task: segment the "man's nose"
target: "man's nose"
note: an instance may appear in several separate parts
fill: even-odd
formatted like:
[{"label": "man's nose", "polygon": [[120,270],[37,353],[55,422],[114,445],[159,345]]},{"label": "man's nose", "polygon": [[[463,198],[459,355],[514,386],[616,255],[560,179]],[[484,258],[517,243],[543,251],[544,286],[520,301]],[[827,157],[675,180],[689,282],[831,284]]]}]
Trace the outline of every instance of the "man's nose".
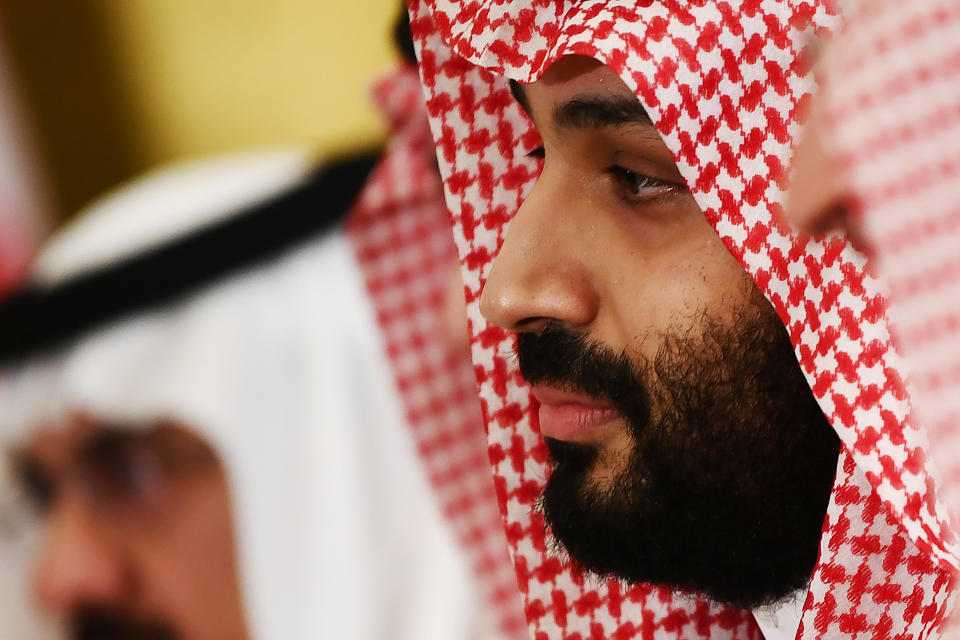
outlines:
[{"label": "man's nose", "polygon": [[843,180],[844,173],[840,171],[835,158],[828,152],[824,137],[827,132],[827,118],[822,100],[815,100],[807,123],[798,137],[791,163],[790,187],[787,196],[787,214],[795,227],[805,233],[823,233],[839,228],[845,228],[847,221],[837,216],[848,190]]},{"label": "man's nose", "polygon": [[548,321],[558,321],[571,327],[583,327],[591,323],[597,314],[599,301],[589,266],[584,258],[590,252],[591,234],[582,219],[578,219],[578,209],[583,208],[582,196],[572,192],[564,186],[562,177],[552,178],[545,171],[513,219],[481,296],[481,311],[488,320],[503,328],[514,331],[535,331]]},{"label": "man's nose", "polygon": [[81,501],[64,496],[54,507],[47,520],[44,536],[33,572],[33,592],[37,602],[45,611],[58,616],[66,616],[79,605],[104,606],[117,605],[129,596],[130,583],[121,551],[102,530],[95,517]]}]

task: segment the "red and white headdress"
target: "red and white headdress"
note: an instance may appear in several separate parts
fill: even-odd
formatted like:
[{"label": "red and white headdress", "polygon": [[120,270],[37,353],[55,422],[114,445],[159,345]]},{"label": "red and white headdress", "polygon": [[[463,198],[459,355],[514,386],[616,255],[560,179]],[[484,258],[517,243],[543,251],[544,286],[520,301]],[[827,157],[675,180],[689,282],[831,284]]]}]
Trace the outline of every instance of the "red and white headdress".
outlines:
[{"label": "red and white headdress", "polygon": [[524,637],[518,593],[509,564],[485,452],[474,375],[465,354],[443,339],[448,275],[454,263],[456,249],[452,242],[422,92],[413,67],[391,73],[374,86],[374,97],[391,124],[389,144],[350,213],[346,230],[375,312],[408,425],[443,512],[470,559],[489,608],[480,611],[488,633],[503,640]]},{"label": "red and white headdress", "polygon": [[824,146],[834,154],[857,205],[853,210],[867,243],[874,249],[879,274],[887,287],[893,334],[911,370],[911,392],[919,424],[929,428],[938,460],[949,474],[945,496],[955,518],[960,508],[960,440],[960,194],[960,1],[934,0],[916,3],[881,0],[858,3],[826,56],[822,96],[826,128]]},{"label": "red and white headdress", "polygon": [[944,507],[938,500],[924,433],[910,425],[898,358],[890,345],[882,299],[873,280],[864,271],[864,260],[841,237],[818,242],[795,236],[778,218],[782,185],[777,181],[789,159],[799,112],[811,91],[796,43],[801,29],[830,30],[838,19],[817,0],[727,2],[520,0],[411,0],[412,30],[420,53],[420,69],[466,285],[474,355],[497,490],[532,635],[536,640],[655,637],[756,637],[759,633],[750,613],[714,606],[653,587],[587,583],[547,549],[542,520],[533,507],[547,476],[547,453],[531,420],[534,404],[510,356],[514,337],[488,324],[478,312],[479,294],[511,219],[538,175],[538,164],[524,155],[540,142],[537,132],[510,95],[506,79],[533,82],[564,54],[588,54],[612,68],[636,94],[665,140],[705,216],[784,321],[814,394],[844,443],[822,537],[820,555],[805,602],[798,638],[934,637],[945,612],[956,554]]}]

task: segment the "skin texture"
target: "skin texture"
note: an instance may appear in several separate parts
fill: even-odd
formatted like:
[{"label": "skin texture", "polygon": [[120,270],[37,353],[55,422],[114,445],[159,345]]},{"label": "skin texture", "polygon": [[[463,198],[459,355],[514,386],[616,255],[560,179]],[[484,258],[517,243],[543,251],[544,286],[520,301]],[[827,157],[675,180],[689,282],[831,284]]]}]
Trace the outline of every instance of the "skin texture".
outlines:
[{"label": "skin texture", "polygon": [[[636,102],[636,98],[613,71],[590,58],[571,56],[556,62],[540,81],[524,87],[533,120],[541,134],[546,156],[540,178],[514,218],[480,300],[482,312],[491,322],[514,332],[540,331],[547,321],[556,321],[632,358],[654,359],[659,348],[657,336],[671,328],[694,326],[705,308],[720,321],[728,320],[756,288],[716,234],[685,187],[670,152],[652,125],[639,123],[603,128],[558,126],[552,115],[559,105],[588,96],[614,97]],[[625,424],[600,433],[600,456],[609,462],[594,466],[595,479],[616,473],[622,466],[629,437]],[[628,178],[610,170],[615,165],[656,180],[639,188]]]},{"label": "skin texture", "polygon": [[34,563],[33,591],[40,608],[66,623],[75,638],[99,637],[93,629],[110,629],[126,640],[141,638],[196,640],[244,640],[246,635],[235,560],[230,502],[224,472],[211,449],[185,427],[172,423],[154,424],[139,432],[111,427],[88,417],[76,415],[65,421],[42,429],[20,454],[21,480],[43,516],[44,530],[41,548]]}]

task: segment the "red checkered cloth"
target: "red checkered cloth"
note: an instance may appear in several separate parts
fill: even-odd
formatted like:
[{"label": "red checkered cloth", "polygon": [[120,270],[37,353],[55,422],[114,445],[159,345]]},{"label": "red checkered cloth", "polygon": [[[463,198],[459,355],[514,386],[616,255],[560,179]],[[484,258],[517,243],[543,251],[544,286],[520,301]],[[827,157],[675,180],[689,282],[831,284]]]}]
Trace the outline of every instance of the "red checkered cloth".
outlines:
[{"label": "red checkered cloth", "polygon": [[849,22],[826,57],[824,91],[826,139],[859,206],[854,211],[866,242],[873,248],[882,281],[889,287],[888,297],[894,337],[911,371],[910,388],[919,425],[929,427],[937,459],[948,475],[944,494],[956,520],[960,507],[960,267],[960,0],[926,0],[919,3],[873,0],[852,9]]},{"label": "red checkered cloth", "polygon": [[0,36],[0,299],[22,283],[31,260],[48,230],[49,206],[28,122],[22,103],[18,84],[15,80],[12,67],[7,56],[7,42]]},{"label": "red checkered cloth", "polygon": [[507,78],[533,82],[560,56],[577,53],[597,58],[613,69],[636,94],[661,133],[704,214],[783,319],[813,392],[843,441],[834,491],[828,509],[819,557],[806,600],[798,638],[935,638],[946,611],[956,554],[944,507],[938,500],[924,432],[910,426],[898,355],[892,350],[877,284],[864,271],[865,259],[839,236],[819,243],[795,235],[778,218],[783,185],[777,181],[789,159],[798,113],[811,89],[797,46],[801,29],[830,30],[839,19],[817,0],[716,2],[578,0],[411,0],[412,28],[421,58],[420,69],[466,285],[474,354],[494,474],[531,632],[535,640],[664,637],[700,638],[759,637],[751,613],[714,606],[647,586],[586,583],[547,547],[543,523],[533,506],[548,473],[547,453],[533,422],[532,398],[511,357],[515,337],[485,322],[478,309],[480,291],[510,220],[539,174],[538,162],[524,155],[539,144],[539,136],[508,91]]},{"label": "red checkered cloth", "polygon": [[400,69],[376,85],[374,96],[389,119],[391,132],[388,147],[350,214],[347,230],[370,295],[413,437],[441,506],[462,546],[467,550],[490,608],[479,614],[491,618],[485,626],[502,639],[525,637],[519,593],[510,563],[487,458],[475,378],[468,357],[444,340],[443,312],[449,274],[456,256],[425,110],[423,94],[414,68]]},{"label": "red checkered cloth", "polygon": [[20,284],[25,275],[27,265],[34,249],[33,242],[27,239],[27,234],[21,230],[12,216],[6,218],[0,214],[0,299]]}]

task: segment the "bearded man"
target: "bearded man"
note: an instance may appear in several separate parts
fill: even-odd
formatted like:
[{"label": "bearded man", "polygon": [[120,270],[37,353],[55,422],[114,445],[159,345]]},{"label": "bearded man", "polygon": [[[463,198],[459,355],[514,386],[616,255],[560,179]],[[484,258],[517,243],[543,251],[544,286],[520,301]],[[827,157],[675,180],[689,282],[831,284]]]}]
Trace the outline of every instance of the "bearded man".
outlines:
[{"label": "bearded man", "polygon": [[[491,454],[531,628],[546,638],[659,636],[793,638],[875,636],[930,637],[942,621],[955,555],[942,504],[937,500],[921,437],[905,419],[907,409],[876,286],[863,271],[863,258],[841,237],[817,243],[793,234],[777,220],[780,175],[789,153],[798,110],[810,87],[795,45],[801,28],[827,29],[835,18],[818,3],[559,2],[531,8],[493,0],[466,7],[423,0],[411,4],[423,78],[463,264],[474,339],[474,355],[488,422]],[[585,579],[582,570],[611,579],[604,584]]]}]

